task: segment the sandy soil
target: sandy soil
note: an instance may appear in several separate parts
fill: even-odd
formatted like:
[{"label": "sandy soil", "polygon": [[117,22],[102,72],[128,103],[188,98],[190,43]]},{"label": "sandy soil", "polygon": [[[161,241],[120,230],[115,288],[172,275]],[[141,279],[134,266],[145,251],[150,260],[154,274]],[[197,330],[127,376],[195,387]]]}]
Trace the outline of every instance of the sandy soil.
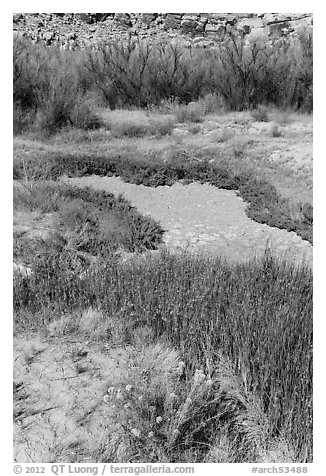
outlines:
[{"label": "sandy soil", "polygon": [[234,261],[243,261],[254,255],[261,256],[267,246],[279,256],[285,256],[290,260],[297,262],[304,259],[312,263],[312,247],[309,242],[303,240],[293,232],[270,227],[250,220],[245,213],[246,203],[233,191],[219,189],[208,184],[193,183],[186,185],[177,183],[172,186],[161,186],[153,188],[123,182],[119,177],[104,177],[93,176],[78,178],[64,178],[67,183],[79,186],[88,186],[116,194],[122,194],[144,215],[149,215],[159,222],[165,231],[164,242],[172,250],[186,248],[190,251],[219,254]]},{"label": "sandy soil", "polygon": [[104,445],[108,430],[112,431],[109,421],[111,408],[102,400],[113,380],[117,381],[123,374],[126,367],[128,353],[126,349],[109,347],[105,344],[76,340],[70,336],[48,337],[22,336],[14,338],[14,461],[19,463],[48,462],[83,462],[96,460],[96,451]]}]

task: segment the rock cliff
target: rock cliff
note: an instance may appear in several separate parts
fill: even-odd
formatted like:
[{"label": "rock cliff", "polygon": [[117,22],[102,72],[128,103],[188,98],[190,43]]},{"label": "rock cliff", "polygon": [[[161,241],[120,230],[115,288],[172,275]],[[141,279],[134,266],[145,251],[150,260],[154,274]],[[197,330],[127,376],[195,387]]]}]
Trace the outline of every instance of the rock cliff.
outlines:
[{"label": "rock cliff", "polygon": [[13,33],[30,38],[34,42],[43,42],[47,45],[57,45],[64,48],[73,49],[111,40],[142,39],[158,39],[164,41],[175,39],[181,40],[186,43],[201,46],[212,46],[228,32],[232,31],[247,35],[253,30],[266,32],[271,40],[287,35],[295,35],[298,30],[305,26],[312,27],[313,17],[311,13],[294,14],[260,13],[162,13],[85,13],[81,14],[67,13],[42,13],[28,14],[18,13],[13,16]]}]

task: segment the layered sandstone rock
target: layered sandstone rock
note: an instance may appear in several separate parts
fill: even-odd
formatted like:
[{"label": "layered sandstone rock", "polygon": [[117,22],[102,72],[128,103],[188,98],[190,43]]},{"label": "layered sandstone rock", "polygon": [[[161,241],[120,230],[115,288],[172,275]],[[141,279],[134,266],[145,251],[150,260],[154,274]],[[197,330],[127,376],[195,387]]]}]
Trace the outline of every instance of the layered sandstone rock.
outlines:
[{"label": "layered sandstone rock", "polygon": [[130,38],[155,38],[168,41],[175,38],[185,41],[195,45],[206,46],[220,40],[226,33],[231,31],[246,35],[250,34],[254,30],[260,30],[266,33],[271,40],[286,35],[295,35],[297,30],[303,26],[312,27],[313,21],[312,14],[307,13],[299,14],[290,14],[264,13],[260,14],[248,13],[154,13],[85,13],[81,14],[65,13],[44,13],[26,14],[18,13],[13,15],[13,27],[15,33],[29,38],[34,42],[43,42],[48,45],[58,45],[65,48],[73,49],[77,47],[83,47],[101,42],[118,41]]}]

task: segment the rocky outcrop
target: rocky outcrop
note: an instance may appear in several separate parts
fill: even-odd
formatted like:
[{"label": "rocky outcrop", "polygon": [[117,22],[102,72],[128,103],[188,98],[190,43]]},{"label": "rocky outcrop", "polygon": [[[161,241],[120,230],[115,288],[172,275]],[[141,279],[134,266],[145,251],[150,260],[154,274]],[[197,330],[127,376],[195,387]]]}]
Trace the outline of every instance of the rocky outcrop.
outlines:
[{"label": "rocky outcrop", "polygon": [[43,42],[47,45],[58,45],[65,48],[72,49],[83,47],[101,42],[108,42],[112,40],[124,40],[128,38],[142,39],[151,38],[169,41],[174,38],[180,39],[191,44],[203,46],[211,45],[220,40],[227,32],[232,31],[245,35],[259,29],[267,34],[271,40],[286,35],[295,35],[298,29],[303,26],[312,27],[313,18],[311,13],[291,14],[263,13],[259,14],[249,13],[145,13],[79,13],[44,13],[26,14],[18,13],[13,15],[13,27],[16,34],[28,37],[34,42]]}]

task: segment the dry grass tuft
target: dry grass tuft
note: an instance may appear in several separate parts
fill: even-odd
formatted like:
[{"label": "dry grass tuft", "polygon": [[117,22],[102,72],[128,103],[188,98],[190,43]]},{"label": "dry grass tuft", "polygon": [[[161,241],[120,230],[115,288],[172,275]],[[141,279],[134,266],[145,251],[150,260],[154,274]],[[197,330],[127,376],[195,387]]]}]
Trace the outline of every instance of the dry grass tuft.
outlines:
[{"label": "dry grass tuft", "polygon": [[230,129],[226,128],[224,128],[220,131],[216,132],[211,136],[214,142],[221,143],[225,143],[229,141],[233,135]]},{"label": "dry grass tuft", "polygon": [[121,138],[125,137],[130,138],[139,138],[152,135],[158,137],[160,137],[172,134],[174,128],[175,122],[174,118],[171,115],[167,116],[161,116],[157,114],[151,114],[144,111],[135,111],[117,110],[108,112],[103,115],[107,129],[110,130],[112,135],[116,138]]},{"label": "dry grass tuft", "polygon": [[273,137],[277,138],[282,136],[282,132],[280,128],[277,124],[274,123],[271,128],[271,133],[272,137]]},{"label": "dry grass tuft", "polygon": [[201,103],[195,102],[191,102],[186,105],[177,105],[174,112],[178,122],[181,123],[189,122],[194,123],[199,123],[203,121],[205,114],[205,109]]},{"label": "dry grass tuft", "polygon": [[267,107],[263,106],[258,106],[257,108],[251,111],[251,115],[255,121],[262,122],[269,122],[269,118],[268,111]]}]

